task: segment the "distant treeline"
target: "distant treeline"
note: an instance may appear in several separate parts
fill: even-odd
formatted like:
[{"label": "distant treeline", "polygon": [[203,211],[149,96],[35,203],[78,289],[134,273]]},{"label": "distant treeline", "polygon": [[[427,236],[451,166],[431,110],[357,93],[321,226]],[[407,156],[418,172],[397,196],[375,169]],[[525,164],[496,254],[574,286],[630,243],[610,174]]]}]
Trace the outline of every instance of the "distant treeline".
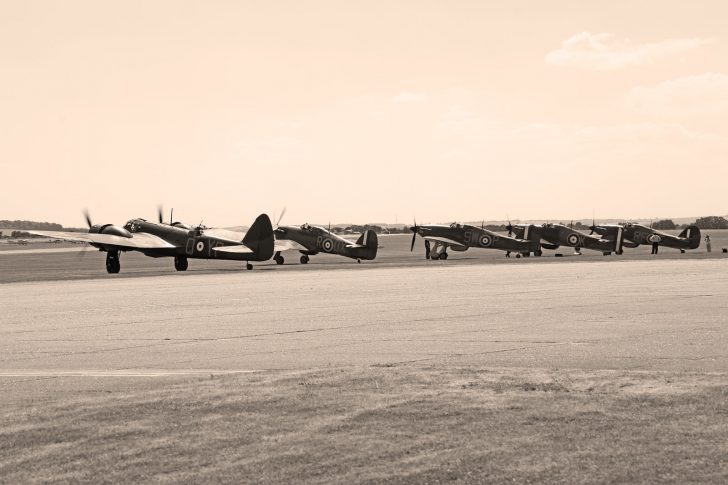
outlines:
[{"label": "distant treeline", "polygon": [[21,230],[37,230],[60,231],[64,230],[63,226],[57,223],[29,221],[25,220],[0,220],[0,228],[9,228]]}]

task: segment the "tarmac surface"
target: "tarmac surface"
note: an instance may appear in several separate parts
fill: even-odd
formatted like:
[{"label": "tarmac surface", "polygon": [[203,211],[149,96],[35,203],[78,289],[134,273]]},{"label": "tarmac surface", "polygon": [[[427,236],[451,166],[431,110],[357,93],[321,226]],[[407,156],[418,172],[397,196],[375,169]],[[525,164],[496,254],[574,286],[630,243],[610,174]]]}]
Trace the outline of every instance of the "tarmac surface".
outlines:
[{"label": "tarmac surface", "polygon": [[275,369],[302,369],[357,365],[390,365],[413,362],[514,367],[694,371],[727,371],[728,311],[728,259],[597,262],[590,264],[446,265],[427,266],[337,270],[224,272],[202,274],[16,283],[0,285],[0,378],[7,398],[33,391],[32,380],[92,377],[147,377],[207,373],[233,373]]}]

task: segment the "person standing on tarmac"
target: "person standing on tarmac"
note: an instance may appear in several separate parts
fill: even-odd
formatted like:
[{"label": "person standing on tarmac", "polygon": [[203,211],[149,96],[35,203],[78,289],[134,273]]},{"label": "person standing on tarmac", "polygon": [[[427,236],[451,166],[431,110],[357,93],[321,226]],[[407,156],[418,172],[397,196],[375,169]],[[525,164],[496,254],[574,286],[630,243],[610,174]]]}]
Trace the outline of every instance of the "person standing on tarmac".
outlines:
[{"label": "person standing on tarmac", "polygon": [[709,235],[706,235],[705,240],[706,249],[707,253],[711,253],[712,247],[711,239]]}]

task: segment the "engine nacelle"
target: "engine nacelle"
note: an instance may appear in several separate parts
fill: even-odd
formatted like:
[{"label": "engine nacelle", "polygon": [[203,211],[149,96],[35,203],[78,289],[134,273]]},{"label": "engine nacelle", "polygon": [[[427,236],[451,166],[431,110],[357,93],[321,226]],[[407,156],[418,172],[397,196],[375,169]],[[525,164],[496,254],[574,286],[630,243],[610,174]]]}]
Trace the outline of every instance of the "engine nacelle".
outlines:
[{"label": "engine nacelle", "polygon": [[89,230],[90,233],[106,234],[110,235],[114,235],[127,238],[131,238],[132,234],[124,228],[116,226],[112,224],[106,224],[99,226],[92,226]]}]

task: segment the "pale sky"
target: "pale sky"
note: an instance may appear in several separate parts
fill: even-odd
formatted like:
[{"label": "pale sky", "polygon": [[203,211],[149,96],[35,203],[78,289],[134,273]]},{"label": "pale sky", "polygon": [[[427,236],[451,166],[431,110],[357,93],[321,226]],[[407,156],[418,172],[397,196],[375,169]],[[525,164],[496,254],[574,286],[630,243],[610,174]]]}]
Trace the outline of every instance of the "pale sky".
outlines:
[{"label": "pale sky", "polygon": [[722,1],[371,1],[0,1],[0,219],[34,219],[83,226],[82,208],[88,207],[97,223],[121,223],[133,217],[155,218],[157,204],[173,207],[180,220],[223,226],[249,224],[258,213],[287,211],[284,223],[321,222],[421,222],[515,218],[550,219],[673,217],[727,214],[728,210],[728,31],[728,2]]}]

